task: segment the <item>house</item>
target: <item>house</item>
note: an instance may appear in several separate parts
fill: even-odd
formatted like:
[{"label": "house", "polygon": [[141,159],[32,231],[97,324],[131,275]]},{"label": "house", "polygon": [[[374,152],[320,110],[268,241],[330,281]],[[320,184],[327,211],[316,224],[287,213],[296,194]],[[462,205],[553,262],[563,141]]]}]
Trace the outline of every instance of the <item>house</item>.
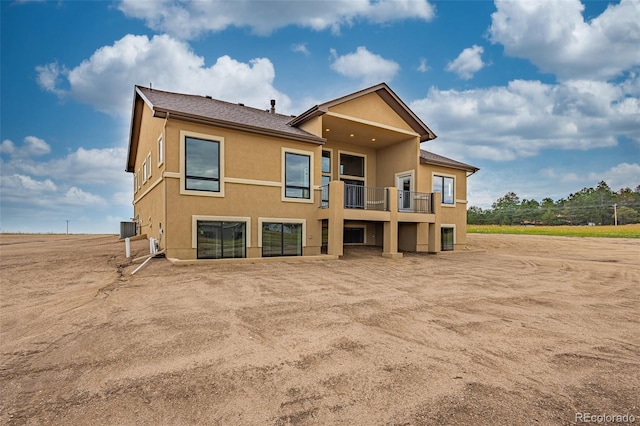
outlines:
[{"label": "house", "polygon": [[267,110],[215,100],[210,97],[167,92],[139,86],[135,87],[126,171],[133,174],[133,194],[134,216],[140,233],[157,239],[169,258],[184,259],[254,258],[280,256],[342,255],[344,245],[367,245],[380,247],[384,257],[401,257],[403,251],[436,252],[463,247],[466,240],[466,199],[467,177],[476,172],[478,168],[422,150],[419,144],[437,137],[385,83],[313,107],[296,117],[275,113],[275,100]]}]

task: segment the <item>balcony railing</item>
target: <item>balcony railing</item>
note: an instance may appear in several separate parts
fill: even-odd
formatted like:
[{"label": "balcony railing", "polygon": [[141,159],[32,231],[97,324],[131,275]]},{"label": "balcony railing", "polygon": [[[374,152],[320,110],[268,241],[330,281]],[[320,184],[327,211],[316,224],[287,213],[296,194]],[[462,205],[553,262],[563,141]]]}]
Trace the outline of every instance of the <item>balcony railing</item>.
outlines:
[{"label": "balcony railing", "polygon": [[398,212],[425,213],[433,213],[432,204],[432,194],[428,193],[423,193],[398,190]]},{"label": "balcony railing", "polygon": [[389,211],[388,191],[384,188],[369,187],[359,185],[345,184],[345,191],[344,195],[345,201],[344,208],[351,209],[375,210],[382,211]]}]

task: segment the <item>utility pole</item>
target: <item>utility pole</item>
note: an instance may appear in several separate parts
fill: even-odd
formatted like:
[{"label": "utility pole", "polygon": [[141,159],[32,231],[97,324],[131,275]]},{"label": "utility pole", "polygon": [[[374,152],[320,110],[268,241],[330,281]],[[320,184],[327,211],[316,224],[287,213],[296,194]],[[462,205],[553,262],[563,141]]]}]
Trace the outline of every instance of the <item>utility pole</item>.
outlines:
[{"label": "utility pole", "polygon": [[617,212],[617,203],[613,205],[614,209],[614,223],[616,227],[618,225]]},{"label": "utility pole", "polygon": [[69,224],[70,220],[66,220],[66,233],[68,236],[69,232]]}]

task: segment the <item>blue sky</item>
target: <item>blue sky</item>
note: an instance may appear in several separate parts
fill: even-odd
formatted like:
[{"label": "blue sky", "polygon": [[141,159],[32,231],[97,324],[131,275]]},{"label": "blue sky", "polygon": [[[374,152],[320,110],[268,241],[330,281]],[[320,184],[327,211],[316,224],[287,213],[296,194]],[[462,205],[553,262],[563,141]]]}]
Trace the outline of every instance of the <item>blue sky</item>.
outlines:
[{"label": "blue sky", "polygon": [[65,232],[68,218],[70,232],[119,232],[119,222],[132,216],[132,176],[124,172],[133,85],[153,83],[154,88],[202,95],[267,109],[271,98],[277,99],[279,112],[298,114],[314,105],[385,80],[439,137],[423,148],[482,168],[469,179],[468,204],[486,207],[510,190],[527,199],[560,198],[605,179],[614,190],[640,185],[640,0],[607,1],[466,1],[384,0],[185,2],[187,1],[1,1],[1,42],[0,229],[4,232]]}]

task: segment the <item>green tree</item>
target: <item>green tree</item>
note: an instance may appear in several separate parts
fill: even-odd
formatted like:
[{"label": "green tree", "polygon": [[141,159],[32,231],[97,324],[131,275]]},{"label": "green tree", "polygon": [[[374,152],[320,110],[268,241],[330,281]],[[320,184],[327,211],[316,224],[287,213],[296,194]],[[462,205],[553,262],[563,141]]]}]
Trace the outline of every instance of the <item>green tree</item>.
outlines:
[{"label": "green tree", "polygon": [[512,192],[509,192],[492,204],[492,206],[496,224],[505,225],[514,225],[515,214],[520,202],[520,200],[516,193]]},{"label": "green tree", "polygon": [[622,206],[617,209],[618,224],[622,225],[627,224],[638,223],[640,216],[637,211],[629,207]]}]

